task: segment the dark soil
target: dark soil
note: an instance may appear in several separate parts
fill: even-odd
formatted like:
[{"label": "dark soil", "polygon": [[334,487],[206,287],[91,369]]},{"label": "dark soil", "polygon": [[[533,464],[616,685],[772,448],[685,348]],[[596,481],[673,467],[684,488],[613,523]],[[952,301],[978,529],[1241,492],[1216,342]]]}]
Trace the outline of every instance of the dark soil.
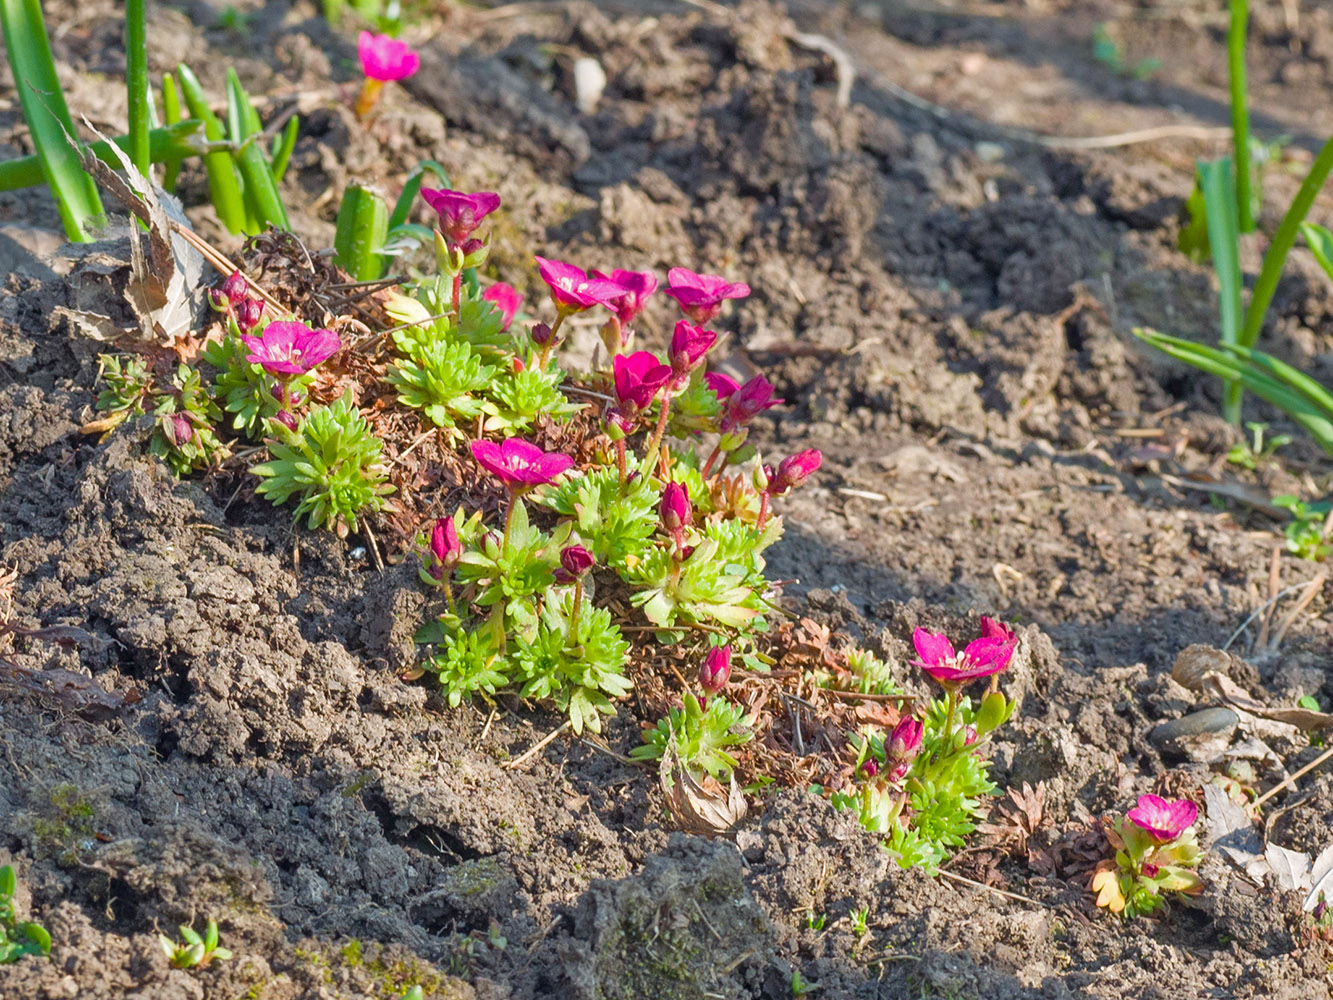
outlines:
[{"label": "dark soil", "polygon": [[[153,8],[153,75],[186,58],[215,91],[232,61],[253,93],[299,104],[305,123],[285,188],[297,233],[312,247],[330,243],[338,193],[350,178],[395,183],[423,156],[442,161],[458,187],[502,193],[493,262],[532,290],[532,250],[602,268],[687,266],[746,279],[756,292],[734,311],[734,364],[771,372],[790,404],[763,427],[764,450],[823,449],[824,470],[784,505],[788,536],[769,561],[792,613],[825,622],[892,656],[915,691],[905,645],[915,624],[966,630],[985,612],[1025,625],[1022,661],[1007,683],[1024,701],[995,754],[1000,784],[1044,783],[1050,843],[1073,844],[1090,820],[1152,790],[1194,793],[1218,768],[1161,752],[1147,732],[1204,702],[1169,678],[1176,653],[1193,642],[1220,646],[1266,598],[1275,522],[1206,488],[1218,473],[1274,493],[1318,490],[1330,465],[1306,440],[1252,474],[1224,466],[1236,433],[1216,418],[1217,386],[1137,345],[1138,324],[1207,339],[1215,326],[1210,274],[1174,250],[1195,156],[1221,154],[1224,145],[1177,137],[1089,152],[1036,136],[1088,137],[1171,123],[1220,126],[1228,120],[1219,4],[1176,2],[720,5],[627,1],[448,8],[411,38],[423,42],[423,69],[363,128],[343,103],[354,84],[354,35],[329,28],[310,4],[239,5],[249,28],[225,28],[209,4]],[[54,958],[0,968],[0,998],[397,997],[415,983],[430,997],[790,997],[794,970],[824,998],[1328,997],[1330,953],[1305,939],[1298,897],[1208,858],[1203,897],[1126,925],[1099,911],[1072,867],[1044,875],[1023,858],[969,868],[1012,895],[899,869],[854,820],[800,789],[759,798],[731,840],[673,834],[652,775],[616,759],[637,742],[639,720],[626,702],[602,745],[560,738],[517,768],[506,766],[560,723],[519,705],[448,710],[430,686],[399,681],[424,600],[411,561],[376,572],[361,542],[301,533],[299,567],[288,513],[233,493],[237,481],[177,482],[126,433],[100,444],[77,431],[90,414],[99,345],[80,336],[61,311],[78,293],[53,250],[58,219],[46,194],[0,194],[0,252],[10,273],[0,308],[0,559],[18,572],[13,604],[24,627],[76,625],[91,636],[78,650],[22,640],[12,659],[26,667],[65,668],[136,701],[99,711],[7,681],[0,690],[7,781],[0,782],[0,859],[20,872],[20,906],[52,931]],[[1333,14],[1307,2],[1293,25],[1278,2],[1256,4],[1251,70],[1259,134],[1292,136],[1284,164],[1300,164],[1333,127]],[[119,5],[46,5],[70,105],[104,131],[124,128]],[[1321,593],[1271,652],[1252,649],[1255,626],[1236,639],[1249,664],[1235,678],[1271,704],[1333,699],[1327,602]],[[1333,295],[1312,260],[1299,249],[1280,287],[1262,345],[1326,381],[1333,379]],[[1333,827],[1333,784],[1318,770],[1283,797],[1269,836],[1290,849],[1318,853]],[[155,935],[214,917],[235,958],[200,971],[170,970]],[[1092,26],[1105,21],[1128,59],[1165,62],[1146,82],[1120,75],[1092,58]],[[584,54],[602,62],[610,83],[594,115],[575,111],[570,66]],[[8,71],[0,88],[0,157],[30,151]],[[1255,765],[1264,789],[1317,755],[1302,736]],[[818,32],[845,50],[857,72],[847,108],[839,108],[836,64],[799,37]],[[1300,178],[1278,169],[1268,176],[1265,225],[1279,214]],[[1280,585],[1309,580],[1316,568],[1284,556]],[[852,935],[850,912],[869,907],[868,937]],[[202,173],[185,177],[186,203],[205,197]],[[667,329],[667,305],[654,304],[648,326]],[[1282,420],[1254,401],[1249,419]]]}]

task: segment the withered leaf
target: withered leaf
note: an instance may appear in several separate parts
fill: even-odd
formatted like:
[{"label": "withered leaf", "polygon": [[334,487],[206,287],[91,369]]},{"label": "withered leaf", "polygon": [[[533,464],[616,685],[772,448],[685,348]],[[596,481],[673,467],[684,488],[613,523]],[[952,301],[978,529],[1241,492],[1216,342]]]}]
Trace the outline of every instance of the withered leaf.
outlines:
[{"label": "withered leaf", "polygon": [[706,775],[696,778],[680,761],[673,734],[668,740],[659,768],[659,781],[667,797],[668,808],[676,825],[685,832],[712,837],[725,832],[744,818],[748,810],[745,798],[732,774],[728,791],[718,780]]}]

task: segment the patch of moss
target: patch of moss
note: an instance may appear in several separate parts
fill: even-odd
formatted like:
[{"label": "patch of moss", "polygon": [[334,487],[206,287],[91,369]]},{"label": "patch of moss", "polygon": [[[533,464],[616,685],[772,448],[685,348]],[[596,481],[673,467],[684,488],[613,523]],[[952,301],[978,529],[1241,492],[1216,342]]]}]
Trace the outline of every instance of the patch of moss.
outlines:
[{"label": "patch of moss", "polygon": [[66,866],[76,865],[84,853],[91,849],[96,824],[94,807],[75,785],[65,783],[54,786],[49,793],[47,802],[39,810],[39,814],[32,824],[32,831],[40,848],[49,856]]}]

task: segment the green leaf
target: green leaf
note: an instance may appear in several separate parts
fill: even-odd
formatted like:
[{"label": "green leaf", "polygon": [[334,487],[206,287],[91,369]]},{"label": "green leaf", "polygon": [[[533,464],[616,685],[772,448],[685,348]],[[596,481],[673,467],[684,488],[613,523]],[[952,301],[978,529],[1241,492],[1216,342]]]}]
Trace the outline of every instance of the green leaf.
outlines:
[{"label": "green leaf", "polygon": [[[1242,300],[1242,277],[1239,261],[1239,227],[1233,166],[1229,158],[1199,163],[1200,178],[1206,209],[1210,247],[1215,271],[1219,282],[1220,344],[1239,344],[1244,320]],[[1240,424],[1241,389],[1237,382],[1230,381],[1224,391],[1223,414],[1231,423]]]},{"label": "green leaf", "polygon": [[1318,224],[1303,221],[1300,225],[1300,231],[1316,260],[1328,276],[1333,280],[1333,232]]},{"label": "green leaf", "polygon": [[68,239],[84,243],[92,239],[87,228],[90,221],[102,215],[103,209],[94,180],[83,170],[78,150],[71,144],[76,133],[56,71],[39,0],[0,0],[0,28],[3,32],[10,66],[19,100],[46,181],[55,199]]},{"label": "green leaf", "polygon": [[[233,235],[247,231],[246,210],[234,161],[231,153],[224,148],[205,154],[204,162],[208,178],[211,199],[220,221]],[[226,137],[221,121],[212,111],[199,81],[186,64],[182,63],[178,66],[182,95],[192,116],[203,121],[205,138],[211,142],[223,142]]]},{"label": "green leaf", "polygon": [[334,263],[343,268],[357,281],[374,281],[384,274],[386,262],[380,252],[385,245],[388,231],[388,207],[386,201],[377,191],[359,184],[351,184],[345,190],[338,213],[336,225]]}]

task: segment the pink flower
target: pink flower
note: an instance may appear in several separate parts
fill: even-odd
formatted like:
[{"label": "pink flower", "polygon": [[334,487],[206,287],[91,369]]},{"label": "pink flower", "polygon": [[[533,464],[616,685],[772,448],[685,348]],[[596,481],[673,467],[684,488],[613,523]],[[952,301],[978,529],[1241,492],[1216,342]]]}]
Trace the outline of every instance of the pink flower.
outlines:
[{"label": "pink flower", "polygon": [[664,527],[674,535],[678,535],[692,520],[692,507],[685,487],[678,482],[672,481],[667,484],[659,507],[659,513]]},{"label": "pink flower", "polygon": [[447,189],[432,189],[422,188],[420,194],[440,217],[440,230],[451,245],[461,247],[489,214],[498,208],[501,200],[498,194],[491,192],[468,194]]},{"label": "pink flower", "polygon": [[740,388],[740,384],[734,379],[722,373],[710,372],[705,375],[705,384],[713,391],[720,401],[725,401]]},{"label": "pink flower", "polygon": [[784,401],[773,396],[773,386],[762,376],[755,376],[729,395],[726,400],[727,406],[721,422],[720,430],[724,433],[746,423],[755,416],[767,409],[778,405]]},{"label": "pink flower", "polygon": [[695,273],[684,268],[676,267],[668,271],[668,285],[664,293],[676,299],[685,313],[698,324],[705,324],[718,314],[723,300],[744,298],[750,294],[750,287],[744,283],[730,283],[720,276]]},{"label": "pink flower", "polygon": [[1135,808],[1127,812],[1127,818],[1158,842],[1163,843],[1174,839],[1194,824],[1199,813],[1196,804],[1187,799],[1168,801],[1156,795],[1148,794],[1139,797]]},{"label": "pink flower", "polygon": [[275,321],[269,323],[259,337],[242,335],[241,339],[250,350],[247,361],[259,364],[272,376],[305,374],[338,351],[342,347],[337,333],[327,329],[313,330],[300,321]]},{"label": "pink flower", "polygon": [[481,297],[486,301],[490,302],[500,310],[503,318],[503,329],[508,330],[522,302],[522,295],[510,285],[505,283],[496,283],[487,288]]},{"label": "pink flower", "polygon": [[605,304],[616,313],[622,327],[628,327],[644,308],[649,297],[655,293],[658,287],[658,280],[652,272],[638,272],[619,269],[615,269],[609,275],[595,270],[590,273],[595,278],[609,281],[622,288],[622,294],[617,298]]},{"label": "pink flower", "polygon": [[452,569],[458,563],[462,550],[455,522],[451,516],[437,519],[431,535],[430,550],[435,562],[429,571],[436,580],[442,580],[445,570]]},{"label": "pink flower", "polygon": [[661,363],[656,355],[648,351],[640,351],[630,355],[617,355],[613,362],[614,387],[619,409],[627,416],[633,417],[649,406],[670,377],[671,369]]},{"label": "pink flower", "polygon": [[499,444],[488,441],[476,441],[471,444],[471,451],[480,465],[501,479],[509,490],[523,490],[549,482],[574,465],[573,457],[560,453],[546,453],[536,446],[519,438],[510,438]]},{"label": "pink flower", "polygon": [[689,380],[690,375],[703,361],[705,356],[717,341],[717,334],[682,320],[676,323],[668,350],[673,385],[679,389]]},{"label": "pink flower", "polygon": [[1002,622],[982,615],[980,620],[982,637],[1017,643],[1017,638],[1011,628]]},{"label": "pink flower", "polygon": [[700,667],[699,678],[701,687],[710,694],[717,694],[724,688],[729,678],[731,667],[731,647],[727,645],[710,649]]},{"label": "pink flower", "polygon": [[419,56],[405,43],[386,35],[361,31],[358,40],[358,52],[364,75],[369,79],[385,82],[401,80],[415,73],[419,67]]},{"label": "pink flower", "polygon": [[580,312],[597,305],[611,305],[625,294],[625,289],[609,279],[590,276],[576,266],[560,261],[549,260],[540,256],[535,256],[541,278],[547,285],[558,311],[565,313]]},{"label": "pink flower", "polygon": [[809,449],[783,459],[779,464],[776,472],[772,477],[768,492],[772,495],[776,496],[800,485],[821,467],[822,455],[818,449]]},{"label": "pink flower", "polygon": [[914,631],[913,640],[919,659],[917,664],[935,680],[946,685],[962,684],[972,680],[997,674],[1008,667],[1014,648],[1012,641],[983,636],[971,643],[958,655],[946,636],[918,628]]}]

